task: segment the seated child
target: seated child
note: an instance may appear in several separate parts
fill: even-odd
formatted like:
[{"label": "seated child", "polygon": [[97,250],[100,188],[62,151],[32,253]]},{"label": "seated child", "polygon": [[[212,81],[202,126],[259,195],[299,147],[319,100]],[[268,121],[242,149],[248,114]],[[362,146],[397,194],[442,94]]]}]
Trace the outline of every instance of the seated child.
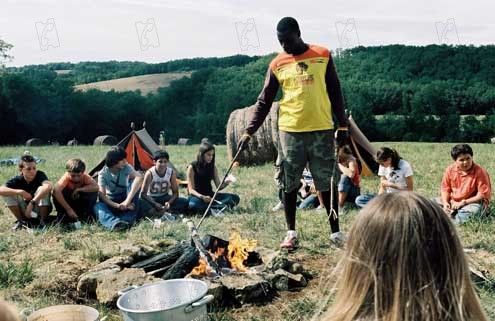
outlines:
[{"label": "seated child", "polygon": [[87,222],[93,218],[93,208],[96,202],[98,189],[98,185],[89,175],[85,173],[86,165],[81,159],[69,159],[66,164],[66,172],[54,186],[53,195],[53,202],[57,211],[57,218],[60,223],[74,223],[80,221]]},{"label": "seated child", "polygon": [[456,223],[461,224],[465,222],[471,217],[475,215],[479,215],[487,207],[491,197],[491,184],[489,175],[485,169],[473,161],[473,149],[467,144],[458,144],[453,147],[451,151],[451,156],[454,162],[445,169],[441,184],[441,204],[446,214],[450,215],[454,219]]},{"label": "seated child", "polygon": [[[299,209],[320,209],[324,208],[322,205],[321,194],[316,190],[311,173],[307,167],[305,167],[300,181],[301,182],[299,186],[297,196],[298,196],[297,207]],[[283,190],[279,188],[279,203],[272,208],[272,211],[275,212],[284,209],[283,200]]]},{"label": "seated child", "polygon": [[[166,212],[179,213],[185,213],[187,209],[188,203],[187,199],[179,197],[179,192],[177,178],[175,171],[170,167],[168,167],[169,159],[169,153],[163,150],[159,150],[153,154],[154,166],[147,170],[145,174],[141,189],[140,202],[140,209],[144,215],[154,216],[158,214],[163,216]],[[172,217],[167,216],[168,219],[172,219]],[[171,189],[172,195],[169,194]]]},{"label": "seated child", "polygon": [[34,218],[39,215],[40,223],[41,228],[45,226],[46,220],[51,210],[50,195],[52,189],[52,185],[43,171],[37,171],[35,159],[30,155],[23,155],[20,159],[19,165],[20,175],[14,177],[9,180],[2,186],[0,186],[0,195],[4,198],[6,205],[10,211],[15,216],[16,221],[12,229],[17,230],[27,227],[28,223],[32,223]]},{"label": "seated child", "polygon": [[338,187],[339,197],[339,208],[343,208],[346,202],[354,204],[356,198],[360,193],[360,176],[358,164],[356,158],[353,156],[352,151],[348,145],[344,145],[338,149],[338,163],[339,169],[341,173],[340,179]]},{"label": "seated child", "polygon": [[302,199],[297,208],[300,209],[323,209],[323,201],[322,203],[321,195],[316,189],[310,170],[306,167],[303,171],[301,182],[301,187],[299,188],[298,195]]},{"label": "seated child", "polygon": [[329,291],[332,295],[332,306],[318,319],[326,321],[364,320],[378,320],[382,321],[397,320],[403,321],[444,320],[488,321],[470,276],[469,266],[459,237],[454,225],[437,204],[413,192],[402,191],[394,193],[385,193],[376,197],[363,208],[351,227],[346,249],[338,268],[339,278],[335,287],[338,291]]},{"label": "seated child", "polygon": [[[405,160],[393,149],[386,147],[382,147],[377,152],[376,158],[378,163],[380,164],[378,174],[380,178],[380,182],[378,194],[398,192],[404,190],[413,191],[413,171],[411,165]],[[375,194],[362,194],[357,197],[355,201],[356,205],[361,208],[365,206],[372,198],[376,196]]]},{"label": "seated child", "polygon": [[[215,147],[206,140],[203,140],[199,148],[196,161],[194,161],[187,167],[188,187],[189,194],[188,203],[189,210],[196,213],[204,212],[207,208],[214,193],[211,182],[213,181],[218,188],[221,182],[219,178],[217,167],[215,165]],[[216,215],[226,208],[233,208],[239,203],[240,199],[238,195],[230,193],[218,193],[216,197],[216,201],[213,205],[211,214]],[[222,189],[229,185],[231,181],[226,179],[224,183],[219,187]]]},{"label": "seated child", "polygon": [[105,165],[98,175],[99,195],[99,199],[94,208],[95,213],[99,221],[105,228],[115,231],[126,230],[138,220],[138,194],[142,181],[142,175],[127,163],[125,150],[120,147],[113,147],[107,152],[105,160]]}]

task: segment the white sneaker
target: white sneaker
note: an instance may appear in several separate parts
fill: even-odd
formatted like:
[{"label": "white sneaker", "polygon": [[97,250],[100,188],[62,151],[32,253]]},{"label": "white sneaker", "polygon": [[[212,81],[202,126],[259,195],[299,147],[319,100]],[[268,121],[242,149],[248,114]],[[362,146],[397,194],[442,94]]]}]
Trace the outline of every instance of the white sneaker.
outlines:
[{"label": "white sneaker", "polygon": [[272,208],[272,211],[275,212],[281,210],[285,209],[284,208],[284,205],[280,200],[279,203]]},{"label": "white sneaker", "polygon": [[221,209],[210,209],[211,213],[212,216],[215,217],[224,217],[225,215],[226,214],[222,212],[228,207],[226,206]]},{"label": "white sneaker", "polygon": [[335,245],[339,247],[342,247],[347,239],[347,238],[343,232],[339,231],[339,232],[332,233],[330,236],[330,242]]},{"label": "white sneaker", "polygon": [[161,221],[175,221],[176,219],[176,218],[173,214],[166,212],[168,213],[164,213],[161,217]]}]

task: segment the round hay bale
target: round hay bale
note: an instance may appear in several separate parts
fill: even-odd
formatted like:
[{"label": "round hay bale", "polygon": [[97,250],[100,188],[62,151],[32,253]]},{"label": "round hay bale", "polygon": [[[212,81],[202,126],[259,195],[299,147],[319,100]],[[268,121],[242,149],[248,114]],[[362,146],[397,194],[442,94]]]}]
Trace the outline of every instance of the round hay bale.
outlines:
[{"label": "round hay bale", "polygon": [[[254,165],[274,161],[277,156],[278,124],[278,103],[274,102],[272,107],[264,122],[250,140],[248,149],[244,150],[239,156],[237,160],[240,165]],[[226,130],[227,150],[229,159],[231,162],[237,151],[237,147],[239,140],[248,124],[248,121],[254,112],[254,106],[244,108],[235,110],[230,114]]]},{"label": "round hay bale", "polygon": [[77,146],[78,144],[78,143],[77,139],[73,138],[75,139],[70,140],[67,142],[67,146]]},{"label": "round hay bale", "polygon": [[93,145],[105,145],[112,146],[117,144],[118,142],[117,138],[111,135],[103,135],[95,138]]},{"label": "round hay bale", "polygon": [[41,146],[45,144],[42,139],[38,138],[31,138],[26,141],[26,146]]}]

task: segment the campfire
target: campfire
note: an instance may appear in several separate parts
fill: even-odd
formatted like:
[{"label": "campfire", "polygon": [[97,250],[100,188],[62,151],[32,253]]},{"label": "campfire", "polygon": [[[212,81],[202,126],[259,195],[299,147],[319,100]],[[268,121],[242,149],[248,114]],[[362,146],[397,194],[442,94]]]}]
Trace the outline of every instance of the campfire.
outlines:
[{"label": "campfire", "polygon": [[[204,238],[203,243],[206,243],[205,248],[218,267],[221,275],[225,275],[235,272],[247,272],[250,265],[257,263],[262,264],[262,260],[257,260],[258,255],[254,251],[257,244],[256,240],[243,239],[237,229],[230,232],[229,241],[228,241],[209,235]],[[189,273],[187,277],[213,277],[218,276],[218,273],[210,266],[206,257],[200,257],[198,265]]]},{"label": "campfire", "polygon": [[258,241],[250,239],[243,238],[238,230],[232,230],[227,241],[212,235],[207,235],[201,238],[194,224],[191,220],[184,221],[189,229],[191,238],[167,247],[158,251],[147,254],[141,250],[134,254],[127,257],[115,257],[99,264],[91,270],[80,276],[77,287],[80,297],[95,298],[106,304],[116,300],[118,290],[130,286],[153,282],[162,279],[178,279],[186,277],[201,279],[209,285],[209,293],[215,296],[214,306],[220,307],[235,306],[241,306],[245,304],[267,304],[280,291],[291,291],[303,288],[307,285],[307,280],[312,278],[311,274],[306,271],[300,263],[290,260],[287,252],[272,250],[258,246]]}]

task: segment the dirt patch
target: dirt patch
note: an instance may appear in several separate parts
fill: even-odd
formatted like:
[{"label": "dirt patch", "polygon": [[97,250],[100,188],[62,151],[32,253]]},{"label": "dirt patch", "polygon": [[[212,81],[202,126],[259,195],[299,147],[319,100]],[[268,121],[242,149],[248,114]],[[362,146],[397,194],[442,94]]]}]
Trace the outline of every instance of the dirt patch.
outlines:
[{"label": "dirt patch", "polygon": [[61,299],[66,303],[74,303],[80,300],[77,295],[76,286],[79,275],[89,268],[90,263],[77,257],[73,257],[66,260],[62,258],[57,261],[48,263],[43,265],[35,271],[36,275],[35,280],[28,285],[23,291],[25,295],[32,297],[42,297],[44,296],[57,297]]},{"label": "dirt patch", "polygon": [[337,275],[332,272],[344,252],[339,249],[330,249],[327,255],[320,254],[316,255],[299,251],[289,255],[290,259],[301,263],[307,271],[311,273],[313,279],[309,281],[307,287],[299,291],[287,292],[280,292],[277,298],[269,304],[260,306],[252,305],[246,305],[240,308],[231,310],[227,313],[235,320],[289,320],[293,321],[306,320],[317,311],[324,308],[325,302],[335,282]]}]

